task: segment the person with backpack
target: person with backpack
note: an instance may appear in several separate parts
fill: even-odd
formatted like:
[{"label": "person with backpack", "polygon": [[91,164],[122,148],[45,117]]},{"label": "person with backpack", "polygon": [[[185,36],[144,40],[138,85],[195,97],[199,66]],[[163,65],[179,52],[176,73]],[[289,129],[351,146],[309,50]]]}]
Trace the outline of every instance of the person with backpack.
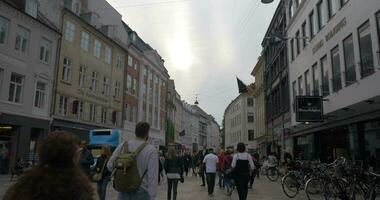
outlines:
[{"label": "person with backpack", "polygon": [[145,122],[140,122],[136,125],[135,132],[136,138],[122,143],[117,147],[108,162],[107,167],[110,171],[113,171],[113,185],[116,191],[118,191],[118,200],[154,200],[156,199],[158,183],[157,183],[159,170],[158,153],[157,149],[154,146],[147,143],[149,136],[150,124]]},{"label": "person with backpack", "polygon": [[[96,174],[93,176],[93,180],[97,182],[97,191],[100,200],[105,200],[107,187],[108,184],[111,179],[111,173],[106,167],[106,165],[111,155],[110,147],[106,145],[102,145],[101,148],[101,154],[99,158],[97,158],[96,167],[95,165]],[[95,177],[99,176],[98,177],[100,178],[94,178]]]},{"label": "person with backpack", "polygon": [[[183,171],[184,173],[184,163],[182,157],[176,155],[176,151],[174,147],[169,147],[167,159],[165,161],[164,167],[166,174],[168,182],[167,200],[172,200],[170,199],[176,200],[177,198],[177,191],[178,181],[184,182]],[[172,195],[173,192],[173,197]]]},{"label": "person with backpack", "polygon": [[247,199],[248,189],[248,184],[250,177],[250,171],[254,170],[255,167],[252,159],[251,155],[246,152],[246,148],[244,143],[238,143],[237,148],[237,152],[233,157],[232,163],[231,165],[233,169],[234,178],[236,187],[238,192],[239,200],[245,200]]}]

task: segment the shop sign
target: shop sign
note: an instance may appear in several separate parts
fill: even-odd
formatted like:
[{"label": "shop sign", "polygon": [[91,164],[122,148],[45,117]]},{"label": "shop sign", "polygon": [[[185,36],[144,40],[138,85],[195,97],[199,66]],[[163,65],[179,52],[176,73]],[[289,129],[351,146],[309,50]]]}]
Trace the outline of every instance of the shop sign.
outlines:
[{"label": "shop sign", "polygon": [[346,18],[343,18],[339,23],[334,26],[332,30],[331,30],[326,34],[324,39],[320,40],[312,49],[312,53],[314,54],[323,47],[325,42],[327,43],[330,40],[339,32],[347,25],[347,21]]},{"label": "shop sign", "polygon": [[323,108],[322,97],[320,96],[297,96],[296,99],[296,121],[299,122],[322,122],[323,120]]}]

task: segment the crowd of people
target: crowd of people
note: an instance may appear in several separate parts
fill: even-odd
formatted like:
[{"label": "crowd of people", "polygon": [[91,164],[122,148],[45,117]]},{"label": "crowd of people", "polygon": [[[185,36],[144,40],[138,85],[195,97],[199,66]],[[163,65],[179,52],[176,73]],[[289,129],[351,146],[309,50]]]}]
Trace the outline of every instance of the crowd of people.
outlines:
[{"label": "crowd of people", "polygon": [[[239,143],[235,149],[221,150],[216,154],[212,148],[192,153],[169,145],[167,151],[160,152],[153,146],[148,143],[150,124],[141,121],[136,126],[134,139],[122,143],[111,153],[110,147],[102,144],[99,156],[95,160],[85,141],[79,141],[77,137],[70,133],[61,131],[49,133],[38,148],[39,160],[37,165],[23,174],[18,180],[6,193],[4,199],[9,200],[19,199],[28,200],[41,200],[54,198],[61,200],[89,200],[96,199],[105,200],[107,188],[112,179],[112,185],[118,193],[118,200],[155,200],[157,195],[157,188],[165,179],[168,185],[167,200],[177,200],[177,189],[180,183],[184,182],[187,176],[199,177],[202,182],[201,187],[207,186],[208,196],[213,197],[215,184],[229,193],[236,188],[240,200],[246,200],[248,191],[252,186],[260,168],[258,153],[248,154],[245,143]],[[96,182],[96,191],[93,187],[91,181]]]}]

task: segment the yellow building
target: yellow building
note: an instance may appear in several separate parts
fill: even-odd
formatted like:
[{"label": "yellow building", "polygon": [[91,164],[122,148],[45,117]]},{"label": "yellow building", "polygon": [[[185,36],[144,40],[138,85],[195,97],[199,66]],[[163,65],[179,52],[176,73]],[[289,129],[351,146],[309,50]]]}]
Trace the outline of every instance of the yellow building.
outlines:
[{"label": "yellow building", "polygon": [[259,57],[258,61],[253,70],[251,74],[251,75],[255,77],[255,81],[254,86],[253,93],[255,105],[254,107],[255,129],[255,140],[257,145],[257,149],[260,155],[264,155],[267,154],[267,142],[271,139],[267,137],[266,125],[265,120],[266,120],[265,115],[265,104],[264,81],[265,60],[263,57]]},{"label": "yellow building", "polygon": [[88,135],[88,130],[98,128],[122,128],[123,87],[125,59],[126,54],[123,48],[96,28],[96,24],[92,24],[95,13],[90,13],[84,14],[80,17],[67,9],[62,10],[62,39],[60,47],[60,54],[56,74],[53,111],[53,122],[52,126],[53,130],[67,130],[77,134],[82,139],[87,139]]}]

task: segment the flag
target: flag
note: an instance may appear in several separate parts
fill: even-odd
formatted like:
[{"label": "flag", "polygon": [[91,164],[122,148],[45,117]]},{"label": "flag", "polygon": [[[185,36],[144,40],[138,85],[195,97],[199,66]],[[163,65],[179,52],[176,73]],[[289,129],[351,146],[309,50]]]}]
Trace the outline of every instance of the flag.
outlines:
[{"label": "flag", "polygon": [[239,78],[237,78],[237,82],[239,91],[239,93],[244,93],[248,92],[247,85],[242,82]]}]

